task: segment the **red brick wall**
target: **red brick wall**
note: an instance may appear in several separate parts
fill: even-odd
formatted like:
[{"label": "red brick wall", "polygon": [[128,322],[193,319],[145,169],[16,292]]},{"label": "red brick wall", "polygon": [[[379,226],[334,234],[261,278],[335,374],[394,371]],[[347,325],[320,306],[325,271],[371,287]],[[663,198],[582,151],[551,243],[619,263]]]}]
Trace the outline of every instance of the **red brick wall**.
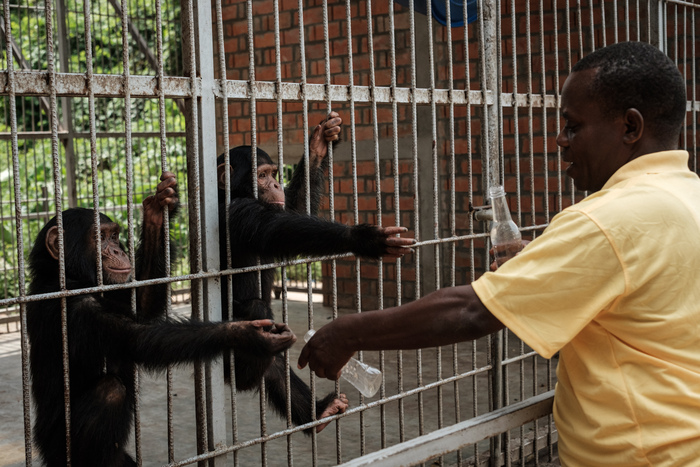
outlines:
[{"label": "red brick wall", "polygon": [[[530,27],[528,36],[526,11],[527,2],[514,2],[517,9],[511,19],[511,2],[503,0],[501,10],[503,93],[513,92],[516,77],[518,93],[527,93],[530,81],[532,93],[554,95],[565,81],[569,66],[593,48],[590,30],[590,7],[583,7],[580,21],[575,0],[570,0],[569,20],[571,35],[567,45],[567,12],[562,2],[546,1],[541,20],[538,1],[530,1]],[[516,167],[520,168],[520,223],[524,226],[542,224],[573,201],[569,182],[558,173],[556,137],[558,126],[555,109],[519,108],[516,122],[512,108],[503,109],[503,159],[506,187],[515,216],[519,215],[514,194],[518,189]],[[396,133],[399,143],[399,193],[394,193],[391,139],[394,131],[391,105],[377,106],[378,138],[385,143],[380,156],[382,225],[395,225],[394,196],[398,196],[401,212],[400,223],[410,228],[415,236],[413,157],[411,141],[412,116],[410,104],[398,104]],[[471,106],[471,147],[469,141],[466,105],[455,105],[454,112],[455,182],[455,235],[470,235],[469,214],[470,193],[474,205],[483,205],[481,150],[481,106]],[[357,206],[359,222],[377,223],[376,179],[372,141],[374,137],[371,104],[356,103],[354,139],[357,145]],[[350,104],[334,102],[332,108],[344,117],[344,146],[333,163],[335,215],[337,221],[354,224],[352,160],[348,157],[352,141]],[[246,4],[233,0],[224,8],[227,78],[245,80],[249,79]],[[307,83],[325,83],[323,15],[322,0],[305,0],[304,19]],[[439,163],[440,206],[439,237],[450,237],[450,150],[449,105],[436,105],[437,152]],[[283,81],[299,82],[301,78],[298,1],[280,0],[281,56]],[[275,80],[274,23],[272,2],[254,2],[256,80]],[[348,42],[345,4],[328,3],[328,22],[332,84],[349,84]],[[372,2],[372,24],[376,86],[391,86],[389,2]],[[370,63],[366,3],[352,2],[353,84],[370,86]],[[396,71],[398,87],[411,87],[411,39],[408,10],[396,4],[395,9]],[[472,281],[471,266],[478,276],[488,266],[482,240],[476,240],[474,256],[469,241],[457,241],[454,260],[456,284]],[[303,140],[301,103],[284,103],[282,122],[286,162],[296,162]],[[277,103],[257,102],[257,142],[269,152],[277,151]],[[230,145],[251,144],[250,110],[248,102],[229,103]],[[448,88],[449,67],[447,29],[433,20],[436,89]],[[338,261],[338,306],[354,307],[357,299],[354,258]],[[362,309],[378,307],[377,263],[363,261],[360,272]],[[454,89],[464,89],[467,75],[463,28],[452,28]],[[418,87],[429,87],[427,40],[418,35],[427,28],[427,17],[416,14]],[[470,90],[480,90],[480,49],[476,26],[468,26]],[[415,254],[402,262],[402,301],[416,299]],[[396,303],[396,266],[392,260],[384,264],[384,307]],[[615,42],[615,19],[623,20],[623,11],[613,11],[613,1],[605,4],[605,44]],[[419,140],[432,140],[432,120],[421,105],[417,125]],[[439,248],[443,266],[440,272],[440,285],[450,285],[451,245]],[[597,3],[593,15],[595,47],[603,46],[602,11]],[[318,122],[327,111],[325,103],[311,103],[308,108],[310,126]],[[421,225],[431,227],[421,235],[423,240],[432,239],[433,214],[420,218]],[[513,72],[511,21],[515,21],[517,78]],[[641,11],[641,39],[647,41],[647,11]],[[330,293],[330,265],[324,265],[324,293]],[[631,39],[636,39],[636,11],[630,12]],[[433,205],[432,191],[421,193],[421,204]],[[431,159],[430,149],[419,151],[418,160]],[[433,286],[426,277],[420,287],[423,293]],[[484,232],[484,225],[474,222],[474,233]],[[623,22],[617,40],[626,40]],[[432,173],[421,169],[418,176],[432,178]],[[433,266],[422,257],[424,272]],[[433,246],[422,247],[421,254],[427,255]],[[579,40],[579,20],[584,34]],[[678,31],[668,31],[674,41]],[[531,47],[530,59],[527,53],[528,39]]]}]

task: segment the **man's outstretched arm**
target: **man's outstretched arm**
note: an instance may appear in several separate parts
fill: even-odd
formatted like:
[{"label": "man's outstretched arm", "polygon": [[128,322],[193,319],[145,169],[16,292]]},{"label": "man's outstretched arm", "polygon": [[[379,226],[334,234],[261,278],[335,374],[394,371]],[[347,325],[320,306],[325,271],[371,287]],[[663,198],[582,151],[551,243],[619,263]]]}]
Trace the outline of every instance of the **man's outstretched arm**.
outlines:
[{"label": "man's outstretched arm", "polygon": [[320,377],[336,380],[340,375],[340,370],[357,350],[388,350],[413,349],[440,346],[476,339],[500,330],[505,326],[488,311],[469,284],[441,289],[413,302],[401,306],[378,311],[344,315],[318,330],[302,350],[298,362],[299,369],[308,365]]}]

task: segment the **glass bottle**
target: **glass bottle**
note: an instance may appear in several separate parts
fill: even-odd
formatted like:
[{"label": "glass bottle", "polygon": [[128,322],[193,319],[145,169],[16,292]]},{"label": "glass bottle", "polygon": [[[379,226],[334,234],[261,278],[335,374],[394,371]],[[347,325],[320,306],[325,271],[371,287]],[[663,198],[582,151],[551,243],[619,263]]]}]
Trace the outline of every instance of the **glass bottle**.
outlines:
[{"label": "glass bottle", "polygon": [[504,187],[499,185],[490,187],[489,192],[491,200],[493,216],[490,232],[490,236],[496,262],[498,267],[517,254],[522,248],[522,239],[521,234],[517,226],[512,220],[510,211],[506,199]]}]

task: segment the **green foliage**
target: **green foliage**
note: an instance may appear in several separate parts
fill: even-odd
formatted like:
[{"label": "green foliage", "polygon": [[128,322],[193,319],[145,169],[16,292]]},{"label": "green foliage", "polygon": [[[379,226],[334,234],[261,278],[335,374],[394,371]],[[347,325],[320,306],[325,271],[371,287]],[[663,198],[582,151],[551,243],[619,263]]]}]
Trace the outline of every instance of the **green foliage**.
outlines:
[{"label": "green foliage", "polygon": [[[54,181],[53,143],[50,138],[19,139],[17,143],[21,213],[23,217],[24,257],[28,254],[39,228],[55,214],[57,188],[63,209],[68,208],[69,179],[74,179],[78,206],[92,208],[94,196],[98,197],[100,210],[122,225],[123,242],[127,244],[128,216],[126,206],[131,200],[136,234],[140,220],[140,204],[145,197],[154,193],[162,168],[160,141],[160,106],[157,99],[132,99],[129,110],[132,132],[144,132],[152,134],[132,138],[130,154],[126,148],[125,99],[94,99],[94,130],[99,133],[111,133],[109,137],[98,137],[93,150],[89,137],[76,137],[70,142],[59,136],[58,149],[59,188]],[[16,296],[17,291],[17,269],[20,265],[16,245],[14,167],[11,142],[3,139],[0,143],[0,238],[4,247],[0,252],[0,298]],[[20,49],[23,61],[13,57],[14,70],[22,70],[24,62],[32,70],[47,70],[48,56],[44,2],[31,1],[9,7],[12,37]],[[119,75],[124,73],[121,19],[107,0],[91,1],[90,26],[93,73]],[[77,0],[66,0],[64,9],[69,57],[60,57],[59,37],[54,37],[54,63],[58,72],[85,73],[87,60],[84,3]],[[166,74],[174,74],[182,69],[179,2],[164,2],[163,7],[163,60]],[[17,96],[15,100],[17,132],[49,132],[51,128],[47,109],[38,97]],[[157,44],[155,2],[129,2],[130,21],[140,31],[155,56]],[[57,100],[59,121],[63,105],[68,105],[74,132],[89,134],[91,129],[89,99],[82,97]],[[168,169],[176,173],[187,173],[185,137],[170,137],[166,140]],[[131,36],[127,35],[130,73],[155,75],[156,71]],[[184,131],[185,119],[173,100],[165,100],[166,131]],[[180,246],[181,253],[187,253],[187,224],[186,209],[177,218],[171,220],[171,232]],[[9,133],[11,129],[9,98],[3,97],[0,101],[0,131]],[[69,143],[74,153],[75,171],[70,178],[66,170]],[[188,260],[184,257],[172,274],[184,273]],[[1,38],[3,63],[7,63],[5,37]],[[186,181],[183,176],[179,180],[181,192],[187,194]],[[93,191],[93,152],[97,191]],[[67,58],[67,69],[61,69],[61,58]],[[132,168],[130,176],[127,167],[129,158]],[[60,30],[54,23],[54,35]]]}]

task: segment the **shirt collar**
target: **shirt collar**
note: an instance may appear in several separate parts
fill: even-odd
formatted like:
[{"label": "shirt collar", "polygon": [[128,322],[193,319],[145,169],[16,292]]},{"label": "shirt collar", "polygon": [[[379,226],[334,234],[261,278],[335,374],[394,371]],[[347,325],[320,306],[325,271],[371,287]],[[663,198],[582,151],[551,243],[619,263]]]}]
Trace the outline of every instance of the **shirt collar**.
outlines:
[{"label": "shirt collar", "polygon": [[689,171],[688,164],[689,155],[687,151],[683,150],[671,150],[647,154],[634,159],[620,167],[608,180],[603,187],[602,190],[608,189],[619,183],[637,176],[655,173],[660,173],[680,171]]}]

